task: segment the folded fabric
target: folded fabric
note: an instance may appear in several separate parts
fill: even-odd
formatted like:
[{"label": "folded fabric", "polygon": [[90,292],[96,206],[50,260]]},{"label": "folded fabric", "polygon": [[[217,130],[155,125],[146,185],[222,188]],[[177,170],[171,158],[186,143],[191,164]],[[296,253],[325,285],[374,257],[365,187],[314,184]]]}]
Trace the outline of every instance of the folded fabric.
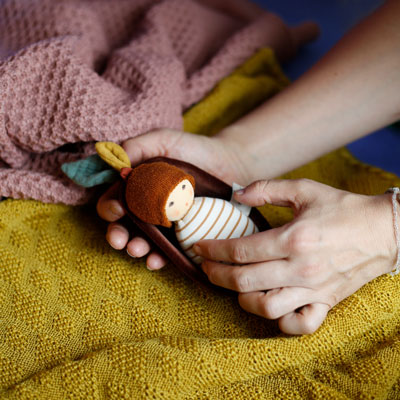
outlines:
[{"label": "folded fabric", "polygon": [[[224,295],[199,287],[169,266],[158,272],[147,271],[143,260],[133,259],[124,253],[113,250],[104,240],[105,224],[97,217],[93,208],[45,204],[29,200],[7,200],[0,203],[0,395],[4,398],[33,399],[149,399],[356,399],[397,399],[400,391],[400,277],[381,276],[330,310],[327,319],[315,334],[292,338],[280,333],[275,323],[244,312],[238,305],[236,297]],[[344,149],[332,153],[290,174],[291,178],[308,177],[345,189],[367,194],[382,193],[387,187],[400,185],[399,177],[360,163]],[[231,110],[246,110],[249,98],[261,100],[257,87],[263,85],[266,76],[261,71],[253,76],[232,75],[185,115],[185,125],[195,126],[194,116],[203,115],[196,123],[199,130],[207,130],[207,124],[213,125],[223,109],[223,119],[228,121]],[[260,209],[274,225],[282,224],[291,216],[280,207],[264,207]]]},{"label": "folded fabric", "polygon": [[182,111],[198,101],[221,79],[231,72],[261,47],[270,46],[282,57],[291,56],[297,46],[315,37],[317,33],[316,26],[310,25],[291,30],[278,17],[262,10],[255,14],[239,13],[247,8],[245,1],[181,0],[58,0],[5,0],[0,3],[0,196],[37,199],[47,202],[62,202],[68,204],[83,204],[91,193],[62,176],[60,164],[82,158],[94,152],[93,141],[121,141],[156,128],[182,128]]}]

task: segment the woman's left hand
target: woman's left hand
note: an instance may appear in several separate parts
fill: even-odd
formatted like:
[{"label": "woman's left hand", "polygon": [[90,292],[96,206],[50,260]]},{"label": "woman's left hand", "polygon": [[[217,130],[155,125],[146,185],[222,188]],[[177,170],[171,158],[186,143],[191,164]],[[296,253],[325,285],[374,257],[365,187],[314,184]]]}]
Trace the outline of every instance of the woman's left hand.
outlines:
[{"label": "woman's left hand", "polygon": [[293,208],[295,218],[287,225],[238,239],[200,241],[194,247],[195,252],[205,258],[202,267],[212,283],[239,292],[239,303],[243,309],[269,319],[278,319],[281,331],[290,334],[304,334],[314,332],[321,325],[330,309],[342,300],[351,295],[366,283],[383,274],[391,271],[395,262],[397,249],[394,237],[391,195],[370,196],[360,195],[340,190],[309,180],[272,180],[258,181],[245,188],[243,194],[235,193],[236,201],[253,206],[260,206],[266,203]]}]

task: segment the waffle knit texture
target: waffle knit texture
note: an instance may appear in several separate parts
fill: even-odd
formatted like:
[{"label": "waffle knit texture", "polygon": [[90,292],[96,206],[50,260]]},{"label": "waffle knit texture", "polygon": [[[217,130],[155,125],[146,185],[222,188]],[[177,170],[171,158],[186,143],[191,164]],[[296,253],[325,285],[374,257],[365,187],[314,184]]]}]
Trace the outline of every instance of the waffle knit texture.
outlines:
[{"label": "waffle knit texture", "polygon": [[[180,274],[170,265],[157,272],[147,270],[143,261],[114,250],[106,243],[104,236],[106,224],[97,217],[93,207],[44,204],[33,200],[7,200],[0,203],[0,376],[1,398],[14,399],[274,399],[398,399],[400,391],[400,278],[386,275],[376,279],[333,308],[319,330],[310,336],[290,337],[280,333],[275,322],[246,313],[239,307],[236,296],[231,297],[200,288]],[[277,65],[268,63],[271,53],[265,50],[219,84],[212,93],[185,115],[185,125],[197,131],[204,131],[232,118],[231,113],[247,112],[249,105],[262,101],[270,92],[271,70],[277,71]],[[344,148],[290,173],[287,178],[307,177],[341,188],[367,194],[383,193],[389,186],[399,186],[400,179],[394,175],[358,162]],[[282,224],[290,218],[290,213],[280,207],[262,207],[262,211],[273,225]]]},{"label": "waffle knit texture", "polygon": [[286,27],[278,18],[262,10],[257,17],[239,17],[231,3],[240,4],[238,0],[227,2],[192,0],[5,0],[0,2],[0,196],[36,199],[47,202],[61,202],[65,204],[81,204],[87,201],[89,192],[69,181],[59,169],[62,163],[82,158],[94,152],[93,142],[107,140],[119,142],[156,128],[182,128],[182,112],[202,98],[221,79],[230,73],[261,47],[270,45],[280,51],[292,47]]}]

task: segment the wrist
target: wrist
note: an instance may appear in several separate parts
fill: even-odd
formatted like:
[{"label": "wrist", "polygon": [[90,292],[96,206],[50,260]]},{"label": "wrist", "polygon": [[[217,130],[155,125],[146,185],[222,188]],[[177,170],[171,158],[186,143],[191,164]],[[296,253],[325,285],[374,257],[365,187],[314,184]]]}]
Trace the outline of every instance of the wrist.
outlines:
[{"label": "wrist", "polygon": [[384,261],[382,264],[382,268],[379,275],[389,273],[394,270],[393,269],[396,263],[398,250],[395,233],[393,215],[392,194],[388,193],[384,195],[374,196],[377,202],[375,204],[373,229],[376,229],[377,238],[381,237],[382,244],[384,251]]},{"label": "wrist", "polygon": [[398,275],[400,272],[400,213],[399,209],[400,193],[400,187],[394,187],[389,189],[388,189],[386,193],[390,194],[391,198],[392,209],[393,215],[392,222],[393,220],[393,228],[396,247],[396,256],[394,266],[390,273],[393,276]]},{"label": "wrist", "polygon": [[253,182],[252,165],[251,161],[252,157],[249,151],[249,147],[241,138],[243,134],[242,130],[235,126],[231,126],[226,128],[213,137],[213,140],[218,143],[218,145],[223,153],[224,157],[232,170],[232,183],[233,181],[242,185],[247,185]]}]

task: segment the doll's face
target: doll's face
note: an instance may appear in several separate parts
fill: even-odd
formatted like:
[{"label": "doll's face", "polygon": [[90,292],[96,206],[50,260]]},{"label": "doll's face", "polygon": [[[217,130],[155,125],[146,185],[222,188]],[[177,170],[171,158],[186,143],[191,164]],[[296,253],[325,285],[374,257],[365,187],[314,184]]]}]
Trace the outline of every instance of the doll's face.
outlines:
[{"label": "doll's face", "polygon": [[185,179],[178,184],[170,194],[166,203],[165,208],[166,215],[169,221],[177,221],[183,218],[183,217],[187,212],[193,204],[194,194],[193,186],[191,184],[189,180]]}]

